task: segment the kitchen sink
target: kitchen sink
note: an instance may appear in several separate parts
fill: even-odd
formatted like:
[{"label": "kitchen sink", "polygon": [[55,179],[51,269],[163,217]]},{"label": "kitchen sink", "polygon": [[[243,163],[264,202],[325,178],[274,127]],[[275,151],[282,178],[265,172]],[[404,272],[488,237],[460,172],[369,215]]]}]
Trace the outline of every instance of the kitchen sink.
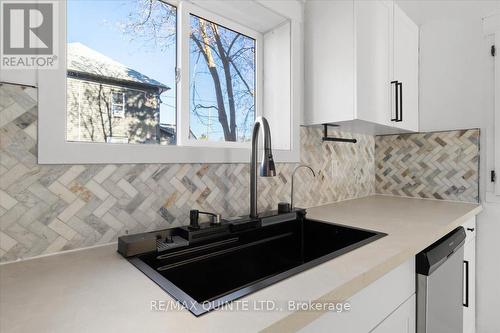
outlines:
[{"label": "kitchen sink", "polygon": [[[295,218],[265,225],[261,223],[250,228],[235,229],[220,236],[163,251],[154,251],[129,257],[129,261],[178,301],[185,305],[194,315],[198,316],[220,306],[225,303],[236,299],[339,256],[385,236],[386,234],[374,231],[355,228],[305,218],[305,213],[296,213]],[[163,237],[156,235],[157,240]]]}]

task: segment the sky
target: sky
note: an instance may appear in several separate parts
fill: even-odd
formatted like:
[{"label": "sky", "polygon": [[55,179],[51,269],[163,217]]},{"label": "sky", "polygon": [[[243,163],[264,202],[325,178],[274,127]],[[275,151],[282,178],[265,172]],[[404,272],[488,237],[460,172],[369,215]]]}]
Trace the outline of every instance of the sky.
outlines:
[{"label": "sky", "polygon": [[[133,0],[68,0],[67,11],[67,43],[79,42],[141,73],[172,88],[161,95],[162,102],[160,110],[160,123],[167,124],[176,124],[175,99],[175,78],[176,56],[175,44],[165,50],[149,46],[147,48],[142,40],[131,40],[130,36],[123,33],[120,24],[126,23],[129,15],[136,7]],[[191,69],[191,76],[196,78],[196,88],[202,102],[207,104],[216,105],[213,84],[203,61],[199,61],[196,70]],[[209,134],[211,140],[219,140],[223,138],[222,128],[217,120],[216,111],[211,111],[212,120],[210,129],[193,116],[190,120],[191,129],[199,138],[201,134]],[[195,63],[195,56],[191,55],[191,63]]]}]

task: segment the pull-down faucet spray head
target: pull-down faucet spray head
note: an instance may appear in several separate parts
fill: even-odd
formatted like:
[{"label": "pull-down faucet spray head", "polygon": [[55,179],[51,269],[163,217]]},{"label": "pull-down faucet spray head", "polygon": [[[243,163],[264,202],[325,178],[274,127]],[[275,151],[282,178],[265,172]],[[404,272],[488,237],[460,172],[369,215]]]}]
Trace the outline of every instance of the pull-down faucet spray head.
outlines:
[{"label": "pull-down faucet spray head", "polygon": [[272,177],[276,176],[276,171],[272,153],[271,149],[267,150],[265,148],[260,166],[260,176],[263,177]]}]

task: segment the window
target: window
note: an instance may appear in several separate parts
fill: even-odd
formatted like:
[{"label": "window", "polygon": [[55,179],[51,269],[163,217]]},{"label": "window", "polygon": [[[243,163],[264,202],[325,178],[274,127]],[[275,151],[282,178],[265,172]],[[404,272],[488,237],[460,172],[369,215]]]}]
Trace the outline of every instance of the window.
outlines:
[{"label": "window", "polygon": [[115,91],[111,92],[111,110],[113,117],[122,118],[125,116],[125,94],[122,92],[113,92]]},{"label": "window", "polygon": [[[128,143],[177,143],[175,94],[176,40],[177,8],[159,0],[144,1],[136,0],[110,0],[85,2],[74,0],[68,0],[68,52],[67,137],[69,141]],[[180,77],[180,85],[189,85],[189,127],[188,138],[192,144],[200,141],[249,143],[256,112],[256,46],[258,33],[252,30],[253,37],[244,34],[240,30],[247,30],[230,21],[228,27],[189,12],[189,32],[189,56],[189,76]],[[129,140],[108,140],[117,137],[129,138]],[[106,95],[111,95],[110,101],[106,101]],[[124,105],[126,95],[128,106]]]},{"label": "window", "polygon": [[176,7],[161,1],[123,0],[111,0],[89,1],[67,0],[67,141],[83,142],[129,143],[152,144],[176,144],[176,81],[175,77],[176,59]]},{"label": "window", "polygon": [[[277,161],[298,161],[302,71],[302,3],[290,2],[286,6],[273,2],[263,4],[259,1],[111,0],[68,0],[60,2],[59,25],[68,29],[59,29],[58,43],[63,50],[59,68],[38,73],[39,95],[39,164],[96,163],[185,163],[248,162],[251,133],[255,117],[264,116],[268,119],[273,137],[274,156]],[[67,95],[60,94],[63,88]]]},{"label": "window", "polygon": [[255,39],[191,14],[190,19],[190,80],[189,84],[190,92],[190,138],[197,140],[247,142],[251,139],[251,131],[255,118],[255,83],[256,63],[255,59],[256,43]]}]

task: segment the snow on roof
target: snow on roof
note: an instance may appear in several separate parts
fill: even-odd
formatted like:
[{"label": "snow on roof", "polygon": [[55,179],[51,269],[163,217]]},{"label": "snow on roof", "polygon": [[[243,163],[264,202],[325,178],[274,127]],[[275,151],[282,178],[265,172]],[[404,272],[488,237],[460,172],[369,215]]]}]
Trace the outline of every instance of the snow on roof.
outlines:
[{"label": "snow on roof", "polygon": [[80,43],[77,42],[73,43],[69,43],[67,52],[68,58],[67,70],[84,73],[130,82],[149,85],[158,87],[162,92],[170,89],[171,88],[159,82],[104,55]]}]

